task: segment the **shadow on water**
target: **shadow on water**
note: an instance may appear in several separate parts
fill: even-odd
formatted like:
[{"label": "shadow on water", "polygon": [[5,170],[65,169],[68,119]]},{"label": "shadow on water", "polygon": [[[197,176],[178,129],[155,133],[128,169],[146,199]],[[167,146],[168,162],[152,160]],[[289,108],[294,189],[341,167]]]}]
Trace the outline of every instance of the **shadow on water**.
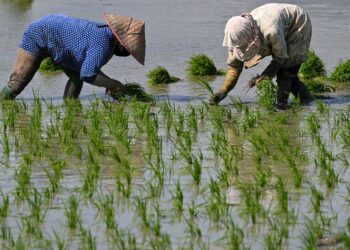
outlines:
[{"label": "shadow on water", "polygon": [[0,3],[6,4],[10,6],[15,8],[16,10],[21,11],[25,11],[31,8],[33,1],[34,0],[0,0]]}]

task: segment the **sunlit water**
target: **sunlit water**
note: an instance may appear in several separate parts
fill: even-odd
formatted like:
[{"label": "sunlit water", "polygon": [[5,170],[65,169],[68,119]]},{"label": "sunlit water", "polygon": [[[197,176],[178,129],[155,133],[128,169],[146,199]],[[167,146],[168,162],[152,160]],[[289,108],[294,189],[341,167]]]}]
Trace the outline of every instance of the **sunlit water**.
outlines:
[{"label": "sunlit water", "polygon": [[[146,31],[147,47],[145,66],[141,66],[133,58],[114,58],[102,69],[108,76],[121,80],[140,83],[160,101],[169,97],[170,101],[187,110],[189,103],[200,107],[200,101],[207,101],[207,93],[199,86],[189,80],[186,74],[187,61],[190,56],[203,52],[215,61],[217,68],[225,69],[226,49],[221,46],[224,26],[228,18],[250,10],[268,1],[165,1],[161,0],[103,1],[50,1],[36,0],[20,1],[0,0],[0,20],[3,25],[0,31],[0,81],[3,85],[8,80],[15,57],[19,41],[26,26],[33,20],[49,13],[60,13],[103,22],[103,12],[134,16],[146,20]],[[298,130],[308,129],[305,119],[311,112],[317,112],[314,104],[303,108],[299,116],[289,118],[286,127],[293,147],[300,148],[308,158],[309,162],[301,164],[306,176],[301,189],[294,189],[293,180],[286,164],[269,158],[264,163],[287,182],[292,206],[297,213],[298,221],[295,226],[290,228],[289,239],[285,245],[286,249],[296,249],[301,247],[305,223],[304,218],[312,216],[308,183],[313,183],[324,193],[325,200],[321,208],[327,217],[337,217],[331,220],[330,235],[334,235],[345,227],[348,216],[348,204],[343,197],[349,196],[346,188],[350,173],[339,160],[334,167],[342,180],[334,190],[327,190],[319,176],[315,175],[315,167],[313,161],[316,154],[314,146],[309,136],[302,138],[297,135]],[[190,241],[187,222],[176,220],[172,213],[171,197],[175,189],[175,183],[179,180],[183,189],[186,214],[193,201],[198,205],[206,202],[209,196],[207,185],[211,177],[216,175],[214,168],[218,163],[212,151],[212,133],[215,129],[209,112],[207,117],[198,123],[199,131],[193,139],[194,154],[202,153],[204,157],[202,178],[200,188],[193,184],[191,176],[185,171],[186,163],[183,159],[176,161],[172,159],[177,147],[176,139],[167,137],[163,123],[161,123],[160,135],[163,139],[163,155],[167,168],[172,169],[173,173],[167,173],[164,192],[160,200],[160,209],[166,214],[162,218],[162,231],[170,235],[174,248],[189,247]],[[45,170],[52,168],[48,159],[58,157],[66,162],[61,183],[61,190],[48,207],[42,229],[46,237],[55,241],[54,232],[61,238],[69,242],[69,249],[79,249],[81,232],[67,233],[64,206],[69,195],[82,189],[86,160],[81,161],[66,155],[67,150],[61,147],[59,137],[56,149],[45,151],[47,155],[34,158],[31,171],[32,184],[39,190],[50,185]],[[324,62],[328,73],[342,60],[349,59],[350,18],[346,11],[350,8],[348,0],[328,1],[313,1],[289,1],[289,3],[299,4],[307,10],[311,18],[313,26],[313,36],[311,46]],[[48,100],[52,99],[54,104],[60,105],[64,87],[67,78],[64,74],[46,75],[38,72],[33,80],[20,96],[31,107],[33,100],[33,90]],[[241,201],[237,190],[233,187],[227,191],[231,214],[237,216],[236,222],[244,231],[244,242],[253,249],[261,249],[264,242],[263,236],[268,230],[267,223],[253,225],[239,215]],[[136,168],[133,177],[133,195],[148,197],[146,184],[151,175],[143,153],[147,151],[144,136],[139,137],[136,132],[131,137],[133,147],[130,162]],[[6,194],[14,195],[17,186],[15,175],[22,161],[22,154],[28,150],[28,141],[24,140],[17,143],[22,146],[17,150],[13,140],[10,157],[1,156],[0,181],[0,189]],[[83,227],[90,230],[97,241],[98,249],[113,249],[113,244],[109,244],[102,216],[92,202],[83,202],[80,206]],[[242,146],[244,157],[239,163],[240,169],[239,179],[245,183],[253,182],[252,174],[255,170],[253,156],[254,150],[246,135],[242,137],[236,136],[231,124],[224,124],[229,144]],[[136,215],[134,200],[121,199],[116,201],[118,226],[136,235],[138,243],[144,242],[146,248],[149,239],[143,239],[143,230]],[[222,243],[223,229],[216,230],[205,215],[206,209],[202,207],[196,221],[203,234],[201,240],[211,249],[226,248]],[[108,194],[116,189],[115,178],[120,175],[119,171],[111,157],[101,157],[101,179],[96,196]],[[171,74],[181,78],[180,82],[167,86],[153,87],[147,86],[147,71],[159,65],[166,67]],[[253,106],[258,102],[254,91],[250,91],[247,95],[243,94],[244,83],[253,75],[260,72],[269,61],[267,58],[261,65],[243,72],[238,85],[230,94]],[[23,230],[22,221],[30,213],[26,206],[11,206],[7,223],[16,235]],[[332,126],[322,122],[321,136],[335,155],[343,153],[349,159],[349,150],[340,142],[330,140]],[[330,95],[334,98],[325,101],[333,111],[346,109],[349,99],[347,90]],[[83,100],[84,107],[89,107],[89,102],[96,97],[106,98],[103,89],[85,84],[81,95]],[[276,190],[268,184],[261,201],[266,209],[276,200]],[[17,122],[26,127],[30,126],[29,116],[18,117]],[[149,211],[154,219],[155,213],[154,207],[159,201],[150,199]],[[211,81],[217,90],[224,78],[219,76]],[[51,116],[44,107],[43,124],[49,124]],[[87,122],[78,115],[73,122],[78,126]],[[19,129],[9,138],[21,140]],[[89,144],[88,135],[79,141],[80,145]],[[194,243],[194,248],[202,248],[201,244]],[[17,204],[11,195],[10,204]],[[135,131],[135,124],[131,123],[131,131]],[[227,98],[222,104],[231,103]],[[112,137],[105,140],[113,142]]]}]

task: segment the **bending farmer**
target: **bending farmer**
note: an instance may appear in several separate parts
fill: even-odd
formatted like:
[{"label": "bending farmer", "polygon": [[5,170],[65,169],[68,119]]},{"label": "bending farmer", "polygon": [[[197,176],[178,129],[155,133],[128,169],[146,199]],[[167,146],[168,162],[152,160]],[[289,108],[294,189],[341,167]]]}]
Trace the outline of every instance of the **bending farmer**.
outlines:
[{"label": "bending farmer", "polygon": [[298,6],[289,4],[270,3],[259,7],[255,9],[250,13],[245,13],[240,16],[236,16],[229,19],[226,25],[223,46],[228,47],[228,68],[226,78],[220,89],[210,100],[210,104],[217,104],[226,97],[236,84],[244,66],[248,68],[252,67],[258,64],[264,57],[272,55],[272,61],[262,73],[262,74],[255,77],[249,82],[249,87],[256,86],[263,78],[272,78],[277,76],[277,108],[284,109],[287,107],[288,98],[290,93],[299,98],[303,102],[311,101],[313,97],[308,91],[303,82],[301,82],[297,75],[301,65],[307,58],[311,39],[312,29],[310,18],[304,10]]},{"label": "bending farmer", "polygon": [[117,80],[111,79],[99,70],[110,60],[113,55],[125,57],[131,54],[139,63],[144,64],[145,56],[145,26],[143,21],[130,17],[107,14],[104,16],[107,23],[98,23],[86,20],[70,17],[60,14],[55,14],[46,16],[30,24],[23,36],[17,56],[13,71],[7,84],[2,90],[0,94],[0,99],[14,99],[28,84],[32,79],[39,67],[42,60],[47,57],[51,57],[56,64],[61,66],[66,74],[69,78],[64,91],[64,97],[71,98],[78,98],[84,82],[106,88],[106,93],[116,98],[125,91],[125,86]]}]

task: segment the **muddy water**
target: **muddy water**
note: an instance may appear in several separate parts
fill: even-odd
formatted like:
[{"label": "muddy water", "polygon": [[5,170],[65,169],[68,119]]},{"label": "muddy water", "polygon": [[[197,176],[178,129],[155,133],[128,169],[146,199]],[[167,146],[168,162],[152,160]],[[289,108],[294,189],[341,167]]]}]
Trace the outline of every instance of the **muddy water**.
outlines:
[{"label": "muddy water", "polygon": [[[146,21],[147,52],[145,67],[141,66],[131,58],[114,58],[102,69],[110,76],[123,81],[138,81],[159,99],[169,94],[170,100],[184,107],[192,100],[196,103],[207,98],[204,91],[186,77],[186,59],[195,54],[204,53],[213,59],[218,68],[225,68],[226,56],[226,49],[221,46],[224,26],[229,17],[249,10],[268,1],[170,1],[159,0],[103,1],[80,1],[56,0],[52,1],[36,0],[20,1],[0,0],[0,20],[3,25],[0,31],[0,82],[5,83],[8,79],[22,33],[29,22],[46,14],[59,12],[78,17],[99,21],[103,21],[102,13],[106,12],[136,16]],[[350,8],[348,0],[328,1],[313,1],[288,1],[302,6],[308,11],[313,23],[313,37],[311,46],[326,64],[327,71],[331,72],[340,59],[350,59],[348,44],[350,33],[349,26],[350,18],[345,11]],[[65,169],[62,185],[64,189],[60,199],[55,200],[53,208],[48,210],[43,228],[44,232],[53,238],[53,229],[65,240],[71,240],[71,248],[76,248],[79,243],[79,234],[72,236],[66,233],[63,207],[69,194],[82,186],[82,176],[83,166],[75,166],[76,162],[67,160],[68,168]],[[164,140],[163,151],[166,164],[173,167],[175,172],[167,185],[161,206],[167,212],[172,209],[166,204],[171,201],[171,193],[174,189],[174,184],[180,175],[182,187],[185,191],[185,201],[190,207],[192,199],[200,204],[205,196],[198,196],[198,191],[191,183],[191,178],[183,173],[183,162],[172,163],[171,157],[173,142]],[[49,75],[38,73],[21,95],[27,102],[31,103],[33,96],[33,89],[46,98],[53,98],[56,103],[60,104],[66,78],[63,74]],[[325,214],[330,217],[336,215],[337,219],[333,226],[333,232],[343,227],[348,217],[347,205],[344,201],[347,192],[345,182],[328,194],[323,185],[317,186],[326,196],[326,203],[323,207]],[[289,249],[298,249],[301,245],[301,238],[304,216],[312,215],[309,192],[305,184],[305,189],[289,191],[297,209],[302,213],[298,214],[299,222],[291,232]],[[213,127],[204,121],[197,137],[192,139],[205,156],[203,182],[207,182],[213,173],[210,169],[216,164],[210,145]],[[5,166],[0,168],[0,188],[4,193],[12,192],[16,187],[14,168],[20,164],[22,156],[11,153],[9,159],[0,155],[1,164]],[[150,171],[144,168],[143,155],[145,148],[142,142],[134,141],[135,149],[131,162],[136,167],[134,189],[137,194],[141,194]],[[158,65],[166,67],[172,75],[182,78],[181,82],[169,86],[151,87],[146,86],[146,72]],[[102,219],[96,219],[97,209],[91,205],[83,206],[82,219],[85,228],[101,223],[99,227],[91,229],[101,249],[105,249],[109,245],[105,241],[105,232]],[[266,227],[253,226],[238,217],[237,222],[244,230],[246,243],[254,249],[261,249],[263,238],[257,236],[266,232]],[[312,159],[315,154],[310,138],[302,140],[295,135],[291,140],[294,147],[300,147],[309,157],[311,162],[302,165],[310,182],[319,183],[319,178],[313,175]],[[138,223],[129,218],[134,216],[133,205],[120,201],[117,220],[118,224],[138,235],[139,231]],[[162,229],[171,235],[173,243],[178,247],[189,239],[183,236],[187,228],[186,224],[165,219]],[[256,101],[254,91],[242,96],[243,83],[252,75],[261,71],[270,59],[266,59],[262,64],[243,73],[238,86],[231,94],[255,105]],[[240,176],[245,183],[251,182],[255,167],[251,156],[253,148],[246,140],[240,142],[246,154]],[[36,188],[47,186],[49,182],[44,171],[50,165],[38,156],[32,170],[32,181]],[[212,249],[221,248],[217,242],[223,233],[211,229],[208,221],[199,217],[198,222],[203,231],[203,239],[208,239],[208,244]],[[103,172],[102,191],[114,190],[116,169],[109,166],[108,158],[104,163]],[[333,99],[325,101],[334,109],[345,109],[350,99],[348,91],[335,93]],[[288,131],[295,131],[308,126],[303,121],[310,111],[315,111],[315,106],[305,107],[298,118],[287,123]],[[330,128],[324,125],[322,133],[335,154],[344,152],[349,158],[349,152],[343,150],[342,145],[329,140]],[[102,89],[85,84],[82,94],[84,100],[91,98],[104,96]],[[8,223],[16,232],[20,218],[29,211],[13,208]],[[292,183],[292,178],[288,176],[287,167],[281,163],[267,162],[274,172],[282,175],[287,181]],[[227,135],[229,142],[235,145],[239,139],[228,124]],[[238,190],[233,189],[229,192],[233,204],[232,213],[238,215],[235,198]],[[266,206],[276,198],[276,192],[267,190],[265,196]],[[217,77],[212,81],[216,90],[222,82],[224,77]],[[350,174],[348,170],[344,170],[341,177],[345,180],[349,180]],[[21,118],[24,126],[30,122],[25,118]],[[344,169],[338,161],[337,169]],[[26,143],[20,141],[21,146]],[[56,228],[52,225],[61,226]]]},{"label": "muddy water", "polygon": [[[269,1],[229,1],[225,0],[215,1],[204,0],[189,1],[185,0],[175,1],[152,0],[146,2],[141,0],[119,1],[104,0],[100,1],[94,0],[81,1],[55,0],[51,1],[39,0],[0,0],[0,21],[3,25],[0,31],[0,83],[5,83],[8,79],[14,60],[18,44],[25,28],[30,22],[46,14],[59,12],[78,17],[99,21],[103,21],[102,13],[107,12],[138,17],[146,21],[146,34],[147,44],[146,63],[144,67],[140,65],[132,58],[114,58],[102,69],[110,76],[123,81],[135,81],[141,83],[146,87],[146,73],[151,69],[159,65],[166,67],[172,74],[184,80],[171,86],[149,89],[157,95],[168,94],[176,101],[187,101],[189,96],[197,97],[202,91],[186,77],[186,62],[190,56],[200,53],[204,53],[211,57],[218,68],[226,68],[226,49],[222,47],[223,31],[225,23],[231,16],[246,12]],[[299,4],[309,12],[313,26],[313,36],[311,46],[324,61],[328,72],[332,71],[334,66],[342,59],[348,59],[350,55],[348,44],[350,37],[350,18],[346,11],[349,7],[349,0],[324,1],[312,0],[310,1],[289,1],[290,3]],[[45,97],[61,97],[67,78],[62,74],[52,77],[48,77],[42,74],[37,74],[26,90],[22,93],[21,98],[32,98],[32,89],[39,90],[41,95]],[[254,99],[254,92],[247,95],[242,94],[242,85],[253,75],[260,72],[270,59],[266,59],[261,65],[243,73],[238,86],[231,94],[247,100]],[[83,89],[82,96],[94,94],[104,95],[102,89],[86,84]],[[216,90],[223,81],[223,77],[219,77],[213,83]]]}]

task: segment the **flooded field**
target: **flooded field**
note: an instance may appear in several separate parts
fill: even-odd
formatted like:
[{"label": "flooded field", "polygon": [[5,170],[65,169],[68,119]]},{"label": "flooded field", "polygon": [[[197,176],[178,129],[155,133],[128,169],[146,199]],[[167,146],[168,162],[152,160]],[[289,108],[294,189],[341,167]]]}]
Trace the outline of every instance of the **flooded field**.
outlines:
[{"label": "flooded field", "polygon": [[[331,98],[304,106],[294,105],[290,111],[274,112],[260,102],[254,89],[245,95],[242,90],[246,81],[264,68],[269,58],[257,67],[243,72],[237,87],[224,102],[222,106],[214,107],[208,105],[208,95],[202,87],[189,79],[186,74],[186,62],[193,54],[204,53],[211,57],[219,69],[225,69],[226,49],[222,47],[223,29],[228,18],[267,2],[227,1],[92,1],[0,0],[0,20],[5,24],[0,31],[0,79],[3,84],[8,80],[22,33],[29,22],[46,14],[57,12],[103,22],[102,13],[107,12],[134,16],[146,20],[146,37],[147,41],[146,66],[142,67],[132,58],[113,58],[103,69],[106,74],[119,80],[138,82],[156,97],[156,104],[135,102],[117,103],[105,96],[103,89],[84,84],[81,100],[63,102],[62,98],[66,77],[63,73],[51,74],[37,73],[33,80],[16,101],[1,104],[0,127],[0,242],[2,249],[310,249],[350,248],[350,219],[349,215],[350,195],[350,94],[348,89],[328,94]],[[350,59],[348,44],[350,19],[345,10],[350,6],[347,0],[322,1],[289,1],[303,7],[308,11],[313,23],[313,37],[311,46],[322,59],[329,73],[342,60]],[[161,86],[147,86],[147,71],[159,65],[166,67],[172,75],[181,78],[180,82]],[[217,90],[225,77],[219,76],[209,80]]]}]

